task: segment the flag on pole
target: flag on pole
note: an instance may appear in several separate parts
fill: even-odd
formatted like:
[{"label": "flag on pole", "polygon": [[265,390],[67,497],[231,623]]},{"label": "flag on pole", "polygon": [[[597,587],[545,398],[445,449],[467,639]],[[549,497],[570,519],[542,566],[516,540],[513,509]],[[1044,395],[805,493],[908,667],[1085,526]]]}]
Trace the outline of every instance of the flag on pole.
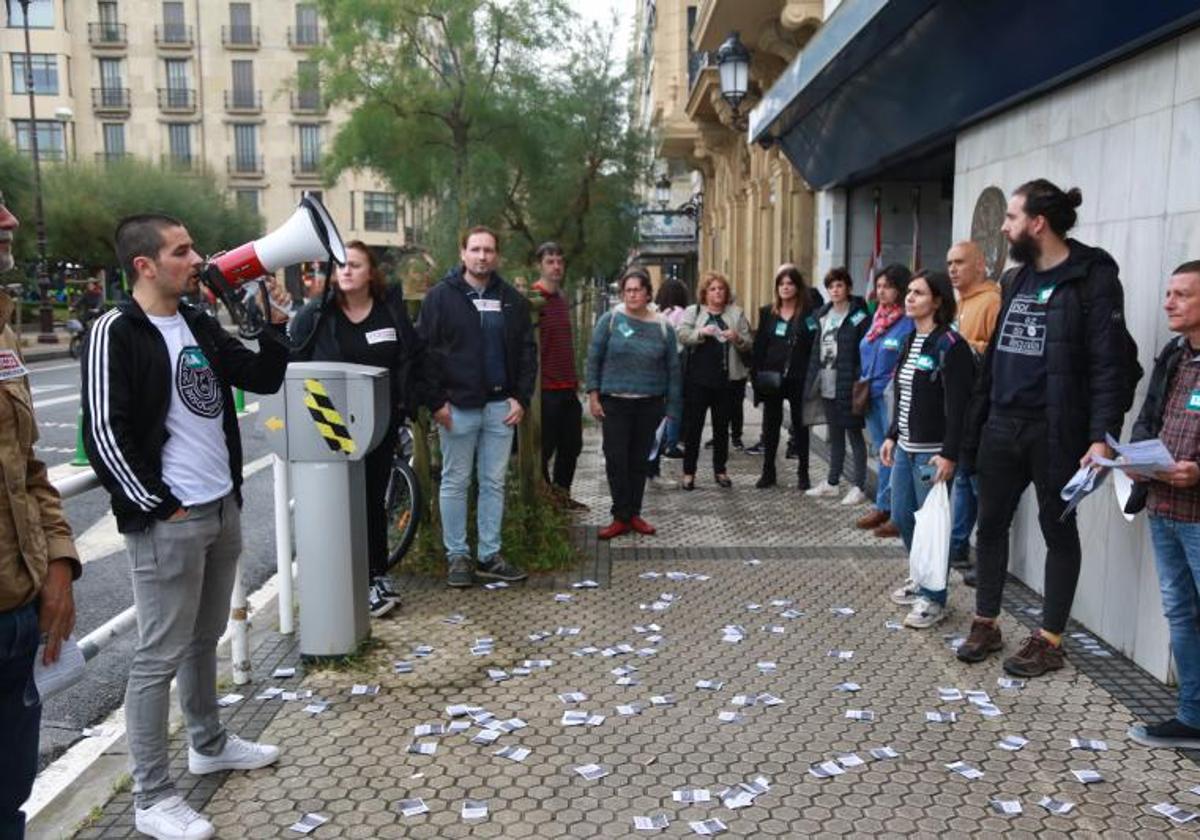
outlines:
[{"label": "flag on pole", "polygon": [[920,199],[921,191],[919,186],[914,186],[911,191],[912,233],[912,259],[911,270],[915,273],[921,269],[920,231]]},{"label": "flag on pole", "polygon": [[867,268],[867,300],[873,300],[875,296],[875,279],[882,270],[882,226],[881,193],[880,187],[876,187],[873,192],[874,212],[874,241],[873,250]]}]

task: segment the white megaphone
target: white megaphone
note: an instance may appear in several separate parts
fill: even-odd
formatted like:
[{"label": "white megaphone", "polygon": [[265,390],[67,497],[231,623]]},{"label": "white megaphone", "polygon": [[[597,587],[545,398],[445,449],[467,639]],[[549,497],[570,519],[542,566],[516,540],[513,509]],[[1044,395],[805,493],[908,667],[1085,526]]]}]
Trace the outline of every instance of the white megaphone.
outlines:
[{"label": "white megaphone", "polygon": [[345,246],[334,222],[320,200],[305,192],[292,216],[280,227],[260,238],[210,259],[201,274],[202,281],[227,308],[243,336],[250,338],[258,335],[265,324],[265,318],[255,299],[258,291],[257,284],[250,288],[242,287],[279,269],[309,261],[333,262],[342,266],[346,260]]}]

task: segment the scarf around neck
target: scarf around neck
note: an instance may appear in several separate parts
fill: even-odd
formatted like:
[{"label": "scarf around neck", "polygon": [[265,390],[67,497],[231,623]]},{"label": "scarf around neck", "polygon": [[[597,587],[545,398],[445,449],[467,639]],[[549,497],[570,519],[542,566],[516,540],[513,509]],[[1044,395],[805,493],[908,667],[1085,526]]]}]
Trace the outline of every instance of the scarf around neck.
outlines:
[{"label": "scarf around neck", "polygon": [[866,337],[869,342],[873,342],[890,329],[904,314],[904,307],[898,304],[886,305],[880,305],[874,315],[872,325]]}]

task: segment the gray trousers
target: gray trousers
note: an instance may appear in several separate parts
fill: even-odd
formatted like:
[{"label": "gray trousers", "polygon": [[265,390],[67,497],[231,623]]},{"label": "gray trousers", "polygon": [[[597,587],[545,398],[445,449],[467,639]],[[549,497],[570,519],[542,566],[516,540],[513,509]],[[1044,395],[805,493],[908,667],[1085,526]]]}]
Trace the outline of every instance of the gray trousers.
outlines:
[{"label": "gray trousers", "polygon": [[239,508],[232,493],[219,500],[191,508],[184,519],[172,522],[158,521],[144,532],[125,535],[130,562],[139,638],[129,675],[125,702],[127,731],[136,806],[144,809],[176,793],[169,771],[168,748],[169,691],[172,678],[176,678],[190,746],[205,755],[216,755],[224,749],[226,737],[216,701],[216,646],[227,624],[230,599],[242,545]]}]

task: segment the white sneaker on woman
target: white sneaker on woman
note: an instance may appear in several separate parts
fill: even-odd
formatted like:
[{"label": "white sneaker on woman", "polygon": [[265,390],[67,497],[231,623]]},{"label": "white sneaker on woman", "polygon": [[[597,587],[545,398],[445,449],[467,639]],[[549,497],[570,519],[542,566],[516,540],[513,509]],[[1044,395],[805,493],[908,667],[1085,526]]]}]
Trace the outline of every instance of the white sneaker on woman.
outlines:
[{"label": "white sneaker on woman", "polygon": [[890,596],[890,600],[895,604],[903,606],[909,606],[916,603],[919,597],[920,589],[911,578],[906,580],[903,586],[893,591]]},{"label": "white sneaker on woman", "polygon": [[840,504],[848,506],[861,504],[868,501],[868,497],[858,486],[853,486],[846,496],[841,500]]},{"label": "white sneaker on woman", "polygon": [[946,617],[947,607],[920,596],[915,602],[910,612],[903,621],[904,626],[916,629],[926,629],[939,623]]},{"label": "white sneaker on woman", "polygon": [[805,496],[812,497],[823,497],[836,496],[840,494],[840,489],[838,485],[822,481],[818,483],[808,490],[804,491]]}]

